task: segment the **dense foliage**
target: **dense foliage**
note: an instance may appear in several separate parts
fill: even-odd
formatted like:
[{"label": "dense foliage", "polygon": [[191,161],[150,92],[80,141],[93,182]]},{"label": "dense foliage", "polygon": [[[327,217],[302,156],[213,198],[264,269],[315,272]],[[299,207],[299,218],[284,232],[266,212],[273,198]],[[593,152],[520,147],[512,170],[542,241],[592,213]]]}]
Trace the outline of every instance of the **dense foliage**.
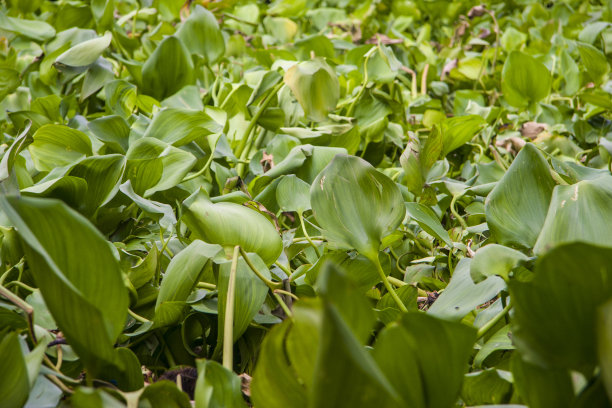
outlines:
[{"label": "dense foliage", "polygon": [[612,2],[556,1],[333,0],[216,1],[198,0],[2,0],[0,14],[0,407],[255,407],[259,408],[528,406],[533,407],[608,407],[612,398],[612,87],[609,62],[612,57]]}]

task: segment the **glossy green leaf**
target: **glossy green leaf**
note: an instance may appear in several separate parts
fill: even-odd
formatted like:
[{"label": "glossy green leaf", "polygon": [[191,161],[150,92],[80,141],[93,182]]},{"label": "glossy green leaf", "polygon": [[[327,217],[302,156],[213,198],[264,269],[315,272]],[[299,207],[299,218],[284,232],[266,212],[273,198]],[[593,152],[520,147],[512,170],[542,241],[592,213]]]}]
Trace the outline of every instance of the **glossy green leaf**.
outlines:
[{"label": "glossy green leaf", "polygon": [[234,373],[229,371],[217,362],[209,360],[197,360],[198,376],[195,393],[195,408],[240,408],[246,406],[241,391],[241,381]]},{"label": "glossy green leaf", "polygon": [[28,398],[28,394],[30,390],[27,367],[22,353],[17,334],[13,332],[11,333],[4,333],[0,334],[2,337],[0,341],[0,366],[5,374],[0,381],[0,400],[5,407],[9,408],[14,408],[22,407]]},{"label": "glossy green leaf", "polygon": [[538,260],[534,279],[529,282],[510,282],[510,291],[514,309],[514,323],[513,338],[522,354],[531,361],[550,367],[572,369],[588,373],[593,369],[597,362],[596,331],[596,312],[598,307],[612,297],[612,271],[607,260],[612,254],[612,250],[583,243],[559,245],[545,254]]},{"label": "glossy green leaf", "polygon": [[84,157],[92,155],[92,148],[91,141],[84,133],[66,126],[53,124],[48,124],[39,128],[33,136],[34,141],[27,147],[30,153],[37,169],[41,171],[49,171],[55,168],[71,164]]},{"label": "glossy green leaf", "polygon": [[285,84],[289,87],[300,104],[308,118],[315,121],[323,121],[331,111],[335,110],[339,97],[339,83],[335,73],[331,67],[322,59],[316,59],[296,64],[287,71],[284,77]]},{"label": "glossy green leaf", "polygon": [[155,98],[161,100],[175,93],[185,86],[193,84],[194,76],[194,67],[189,52],[177,37],[169,36],[162,41],[147,60],[142,67],[142,92]]},{"label": "glossy green leaf", "polygon": [[43,21],[18,18],[7,16],[5,12],[0,15],[0,28],[3,30],[9,31],[35,41],[45,41],[54,37],[56,33],[55,29],[49,24]]},{"label": "glossy green leaf", "polygon": [[568,407],[573,406],[574,398],[571,379],[569,372],[564,370],[543,368],[521,359],[520,355],[515,355],[511,361],[511,367],[516,389],[518,393],[529,406],[534,408],[557,407]]},{"label": "glossy green leaf", "polygon": [[192,237],[207,242],[224,246],[231,246],[240,245],[246,252],[255,252],[264,260],[265,264],[269,265],[276,261],[282,250],[282,242],[280,237],[273,225],[264,215],[244,206],[228,202],[222,202],[213,204],[202,190],[196,192],[183,203],[184,207],[182,220],[192,232]]},{"label": "glossy green leaf", "polygon": [[512,106],[521,108],[532,105],[547,97],[550,91],[552,81],[550,72],[546,66],[531,56],[519,51],[513,51],[507,58],[502,71],[502,88],[506,101]]},{"label": "glossy green leaf", "polygon": [[17,89],[21,82],[21,80],[19,77],[19,72],[13,69],[7,68],[0,68],[0,102],[8,95],[12,93]]},{"label": "glossy green leaf", "polygon": [[279,207],[285,211],[295,211],[299,213],[303,213],[311,208],[310,201],[310,185],[293,175],[291,175],[282,177],[276,189],[276,197]]},{"label": "glossy green leaf", "polygon": [[209,135],[215,133],[220,133],[223,129],[223,124],[219,123],[205,111],[191,111],[180,109],[173,109],[171,108],[162,110],[156,114],[145,132],[144,136],[158,139],[174,146],[181,146],[190,143],[195,140]]},{"label": "glossy green leaf", "polygon": [[327,304],[324,310],[320,345],[314,379],[310,406],[323,407],[348,407],[363,406],[394,407],[400,405],[400,397],[375,361],[372,355],[368,354],[360,342],[355,338],[350,329],[342,319],[336,307]]},{"label": "glossy green leaf", "polygon": [[603,176],[592,180],[584,180],[572,185],[555,187],[546,220],[534,248],[535,254],[541,254],[554,247],[562,244],[576,241],[587,242],[597,245],[610,246],[612,226],[612,218],[606,209],[612,197],[612,176]]},{"label": "glossy green leaf", "polygon": [[[452,407],[460,392],[463,378],[476,336],[475,330],[459,323],[449,322],[432,317],[419,312],[404,314],[399,326],[390,326],[381,333],[381,342],[375,344],[374,355],[376,361],[404,398],[405,404],[413,403],[428,407]],[[404,387],[406,383],[418,385],[414,387]],[[402,348],[396,348],[401,344]],[[443,393],[438,391],[444,389]]]},{"label": "glossy green leaf", "polygon": [[[310,192],[311,203],[316,220],[322,228],[325,236],[340,247],[348,249],[354,248],[369,258],[376,257],[382,239],[395,230],[403,220],[405,213],[405,206],[399,190],[395,183],[362,159],[353,156],[337,155],[331,162],[317,177],[313,183]],[[379,216],[373,217],[373,213]]]},{"label": "glossy green leaf", "polygon": [[530,258],[518,251],[498,244],[490,244],[479,249],[475,254],[471,263],[470,272],[471,276],[475,283],[481,282],[490,276],[501,276],[504,280],[508,280],[511,271],[522,262],[526,261]]},{"label": "glossy green leaf", "polygon": [[533,144],[527,144],[519,153],[506,173],[487,197],[485,204],[486,219],[493,236],[498,243],[506,245],[514,245],[526,248],[530,248],[535,244],[546,217],[551,199],[552,192],[555,184],[550,173],[550,169],[542,154]]},{"label": "glossy green leaf", "polygon": [[442,127],[442,133],[443,145],[442,156],[445,156],[454,150],[460,147],[471,140],[482,128],[486,121],[481,117],[477,115],[468,115],[451,118],[443,122]]},{"label": "glossy green leaf", "polygon": [[467,404],[471,406],[479,404],[501,404],[510,401],[513,390],[512,377],[510,372],[493,369],[486,370],[469,373],[465,375],[461,395],[461,399]]},{"label": "glossy green leaf", "polygon": [[499,294],[506,286],[504,280],[496,276],[491,276],[479,283],[474,283],[470,274],[470,265],[473,269],[475,260],[471,261],[464,257],[456,266],[452,277],[449,284],[434,303],[428,310],[427,313],[437,317],[449,320],[460,320],[479,306],[489,301]]},{"label": "glossy green leaf", "polygon": [[414,203],[406,202],[405,204],[408,215],[416,221],[425,231],[451,247],[453,247],[453,243],[447,231],[442,226],[438,218],[431,208],[419,203]]},{"label": "glossy green leaf", "polygon": [[187,19],[182,24],[177,31],[176,36],[183,42],[190,53],[202,56],[208,64],[213,64],[225,53],[225,42],[217,21],[212,13],[200,5],[196,5]]},{"label": "glossy green leaf", "polygon": [[578,49],[580,53],[582,63],[586,69],[587,74],[590,79],[597,84],[601,83],[605,76],[610,70],[609,64],[603,53],[592,45],[583,43],[578,43]]},{"label": "glossy green leaf", "polygon": [[207,244],[196,239],[171,260],[163,276],[155,306],[155,322],[156,326],[166,326],[178,322],[182,314],[175,314],[175,312],[181,313],[180,305],[185,306],[187,298],[194,288],[208,263],[213,258],[222,251],[222,246]]},{"label": "glossy green leaf", "polygon": [[131,182],[135,192],[146,197],[150,196],[156,192],[167,190],[181,183],[183,179],[191,169],[196,161],[195,157],[187,151],[175,147],[155,138],[145,137],[131,144],[127,154],[126,176]]},{"label": "glossy green leaf", "polygon": [[191,408],[191,404],[188,395],[180,390],[172,381],[162,380],[146,387],[140,396],[139,401],[139,406],[141,405],[148,406],[152,408]]},{"label": "glossy green leaf", "polygon": [[133,189],[129,180],[128,180],[119,187],[120,191],[128,197],[148,216],[153,219],[158,220],[160,226],[165,230],[172,229],[177,222],[176,217],[172,208],[170,205],[148,200],[136,194]]},{"label": "glossy green leaf", "polygon": [[100,207],[107,203],[115,194],[119,188],[119,184],[125,168],[125,160],[124,156],[117,154],[112,155],[97,156],[86,158],[70,169],[67,175],[84,179],[87,183],[87,192],[82,199],[82,204],[88,214],[93,214]]},{"label": "glossy green leaf", "polygon": [[[51,313],[64,334],[87,368],[95,376],[118,364],[114,344],[123,327],[126,316],[128,297],[119,266],[110,246],[99,232],[84,218],[57,200],[30,198],[4,197],[1,202],[3,209],[18,229],[25,244],[25,251],[33,271],[34,278]],[[80,257],[66,257],[65,253],[78,253]]]},{"label": "glossy green leaf", "polygon": [[597,332],[597,342],[599,363],[602,371],[602,377],[609,399],[612,399],[612,301],[608,301],[598,309]]},{"label": "glossy green leaf", "polygon": [[272,408],[282,408],[287,407],[304,408],[308,407],[308,399],[307,392],[303,384],[295,376],[295,372],[290,364],[289,355],[283,352],[286,336],[292,327],[290,319],[274,327],[265,338],[261,346],[259,359],[254,372],[251,388],[253,400],[256,406],[264,406]]},{"label": "glossy green leaf", "polygon": [[54,65],[59,71],[68,70],[84,71],[89,66],[93,64],[108,47],[112,39],[112,34],[108,32],[103,36],[79,43],[66,51],[56,58]]}]

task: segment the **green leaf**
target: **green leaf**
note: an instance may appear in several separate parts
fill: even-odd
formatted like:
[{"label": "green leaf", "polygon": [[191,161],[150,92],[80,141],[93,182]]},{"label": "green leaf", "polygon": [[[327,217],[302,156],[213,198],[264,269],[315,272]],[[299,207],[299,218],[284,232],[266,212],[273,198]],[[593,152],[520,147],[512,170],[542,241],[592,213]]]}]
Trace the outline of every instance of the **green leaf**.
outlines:
[{"label": "green leaf", "polygon": [[489,301],[499,294],[506,286],[504,280],[496,276],[492,276],[478,283],[474,283],[470,274],[470,265],[473,267],[475,260],[470,262],[469,258],[463,258],[457,265],[451,278],[450,282],[434,303],[428,310],[427,313],[440,318],[450,320],[460,320],[479,306]]},{"label": "green leaf", "polygon": [[[243,258],[239,258],[236,273],[235,301],[234,308],[233,335],[233,342],[236,342],[245,331],[255,316],[261,308],[266,298],[268,292],[268,288],[264,282],[257,277],[247,264]],[[223,336],[224,332],[223,327],[224,323],[230,272],[231,266],[231,260],[221,263],[219,270],[218,285],[218,325],[217,348],[220,352],[224,340]],[[268,279],[272,278],[266,265],[257,254],[249,254],[249,259],[260,273]]]},{"label": "green leaf", "polygon": [[405,204],[408,215],[416,221],[425,231],[446,244],[451,248],[453,247],[453,243],[447,231],[442,226],[438,218],[432,209],[429,207],[419,203],[406,202]]},{"label": "green leaf", "polygon": [[[403,315],[399,326],[388,326],[380,335],[380,340],[374,346],[374,357],[383,371],[404,398],[404,406],[412,406],[410,402],[424,405],[413,405],[427,407],[450,407],[454,405],[461,389],[463,378],[476,336],[475,330],[462,324],[441,320],[419,312],[411,312]],[[406,387],[405,384],[414,384],[414,387]]]},{"label": "green leaf", "polygon": [[[205,111],[195,111],[171,108],[162,110],[156,114],[145,132],[144,137],[155,138],[177,147],[190,143],[195,140],[212,134],[222,132],[223,128],[223,124],[219,123]],[[226,113],[222,112],[223,116]]]},{"label": "green leaf", "polygon": [[228,247],[239,245],[247,252],[255,252],[263,259],[266,265],[270,265],[277,260],[282,250],[282,240],[272,224],[264,215],[247,207],[229,202],[222,202],[213,204],[202,190],[198,190],[183,203],[184,208],[182,221],[192,232],[192,238],[204,240],[203,241]]},{"label": "green leaf", "polygon": [[89,122],[88,127],[94,135],[96,137],[117,152],[124,154],[128,149],[128,141],[130,129],[127,122],[122,117],[115,115],[108,115]]},{"label": "green leaf", "polygon": [[[146,387],[140,396],[138,406],[145,406],[153,408],[192,408],[188,395],[180,390],[175,383],[167,380],[162,380]],[[107,408],[105,404],[103,408]]]},{"label": "green leaf", "polygon": [[177,222],[173,209],[170,205],[148,200],[138,195],[134,192],[130,181],[128,180],[119,187],[120,191],[128,197],[148,216],[153,219],[158,221],[159,225],[166,230],[172,229]]},{"label": "green leaf", "polygon": [[445,156],[454,150],[462,146],[469,141],[482,129],[486,122],[481,116],[475,115],[468,115],[466,116],[459,116],[445,120],[442,125],[442,133],[443,145],[442,156]]},{"label": "green leaf", "polygon": [[481,404],[500,404],[509,402],[513,391],[512,377],[509,372],[493,369],[488,369],[481,371],[472,372],[465,375],[461,394],[461,398],[464,403],[470,406]]},{"label": "green leaf", "polygon": [[288,69],[284,77],[284,82],[291,90],[303,109],[306,115],[310,120],[317,121],[322,121],[326,119],[328,114],[335,109],[338,101],[340,92],[338,79],[333,69],[323,59],[315,59],[308,61],[301,62]]},{"label": "green leaf", "polygon": [[0,380],[0,400],[4,406],[12,408],[22,407],[28,398],[30,389],[27,369],[26,365],[17,334],[14,331],[9,333],[0,333],[1,338],[0,343],[0,367],[4,374]]},{"label": "green leaf", "polygon": [[509,278],[509,273],[522,262],[526,261],[530,258],[518,251],[498,244],[489,244],[477,250],[471,263],[470,274],[475,283],[480,282],[491,276],[498,276],[507,281]]},{"label": "green leaf", "polygon": [[315,217],[326,237],[340,247],[348,249],[356,249],[368,258],[373,259],[378,256],[378,250],[383,238],[393,232],[403,220],[405,215],[405,205],[399,189],[391,179],[379,172],[367,162],[357,157],[338,154],[313,182],[310,192],[311,203]]},{"label": "green leaf", "polygon": [[194,67],[189,52],[178,38],[172,36],[168,36],[161,42],[142,67],[142,92],[155,98],[160,101],[169,96],[175,93],[185,86],[193,84],[194,78]]},{"label": "green leaf", "polygon": [[146,197],[150,196],[156,192],[170,189],[180,184],[196,162],[196,158],[189,152],[175,147],[155,138],[143,137],[130,145],[129,149],[126,155],[127,161],[125,177],[130,180],[135,192]]},{"label": "green leaf", "polygon": [[196,5],[192,10],[190,15],[181,25],[177,31],[176,36],[183,42],[190,53],[202,56],[206,62],[210,65],[216,62],[225,52],[225,42],[217,21],[214,15],[209,11],[200,5]]},{"label": "green leaf", "polygon": [[596,330],[597,308],[612,297],[612,267],[609,260],[612,255],[612,249],[599,247],[583,243],[575,243],[557,246],[539,259],[533,280],[529,282],[509,282],[511,297],[514,307],[514,320],[513,339],[523,355],[531,361],[543,366],[577,370],[589,375],[597,363]]},{"label": "green leaf", "polygon": [[[2,197],[0,201],[3,210],[17,228],[24,242],[25,252],[37,287],[39,287],[50,312],[72,347],[76,351],[86,368],[95,376],[104,374],[110,368],[119,365],[114,344],[124,325],[128,303],[128,296],[119,265],[110,244],[103,237],[86,219],[57,200],[32,198]],[[66,256],[66,254],[78,254],[78,256]]]},{"label": "green leaf", "polygon": [[597,330],[597,341],[599,364],[601,368],[603,382],[609,399],[612,400],[612,301],[607,301],[604,305],[600,306],[598,311]]},{"label": "green leaf", "polygon": [[422,191],[424,185],[425,179],[419,156],[420,145],[416,141],[412,140],[407,144],[405,149],[400,158],[400,163],[404,171],[404,179],[409,191],[418,196]]},{"label": "green leaf", "polygon": [[155,326],[157,327],[170,325],[179,321],[181,314],[173,314],[182,311],[180,306],[185,306],[188,297],[199,281],[199,279],[210,260],[223,251],[222,246],[207,244],[196,239],[178,254],[172,258],[164,274],[155,306]]},{"label": "green leaf", "polygon": [[14,92],[19,86],[21,82],[19,72],[13,69],[9,68],[0,68],[0,102],[8,95]]},{"label": "green leaf", "polygon": [[542,154],[533,144],[528,143],[521,150],[506,173],[487,197],[485,204],[486,219],[494,239],[499,243],[505,245],[514,245],[526,248],[530,248],[535,244],[544,223],[555,184],[550,173],[550,169]]},{"label": "green leaf", "polygon": [[596,84],[600,84],[610,69],[609,63],[603,53],[592,45],[583,43],[578,43],[578,49],[580,53],[581,61],[586,69],[588,77]]},{"label": "green leaf", "polygon": [[195,408],[240,408],[246,406],[241,392],[241,382],[237,375],[225,368],[217,362],[209,360],[197,360],[198,376],[195,391]]},{"label": "green leaf", "polygon": [[66,70],[70,72],[81,72],[94,63],[108,47],[112,39],[112,34],[108,31],[104,36],[95,38],[87,41],[81,42],[61,54],[55,61],[54,66],[60,71]]},{"label": "green leaf", "polygon": [[119,184],[125,168],[125,160],[124,156],[117,154],[90,157],[82,160],[69,170],[67,175],[84,179],[87,183],[87,192],[82,198],[82,204],[87,214],[94,214],[100,207],[104,205],[115,195],[119,188]]},{"label": "green leaf", "polygon": [[63,125],[48,124],[39,128],[33,136],[34,141],[27,147],[30,153],[35,166],[40,171],[50,171],[55,168],[71,164],[86,156],[92,155],[92,149],[91,140],[83,133],[77,130]]},{"label": "green leaf", "polygon": [[577,241],[586,242],[603,246],[610,246],[612,237],[612,217],[607,210],[612,194],[612,176],[607,175],[591,180],[584,180],[572,185],[564,185],[556,186],[553,192],[546,220],[534,248],[534,253],[541,254],[552,248],[561,244]]},{"label": "green leaf", "polygon": [[22,19],[8,16],[4,12],[0,16],[0,29],[12,32],[18,35],[20,35],[35,41],[44,42],[54,37],[56,33],[55,29],[50,25],[43,21]]},{"label": "green leaf", "polygon": [[277,186],[276,191],[276,197],[279,207],[284,211],[294,211],[301,213],[310,209],[311,209],[310,200],[310,185],[293,175],[289,175],[281,178],[281,180]]},{"label": "green leaf", "polygon": [[368,354],[364,348],[341,317],[336,306],[327,304],[324,308],[320,345],[315,372],[310,405],[322,408],[329,407],[351,407],[362,406],[393,407],[401,406],[400,397],[376,363],[372,355]]},{"label": "green leaf", "polygon": [[530,408],[565,407],[572,407],[575,399],[570,375],[568,371],[557,369],[548,369],[540,367],[532,363],[522,360],[520,355],[516,354],[511,361],[511,367],[515,385],[516,391],[529,406]]},{"label": "green leaf", "polygon": [[550,91],[552,80],[551,74],[544,64],[529,55],[519,51],[514,51],[509,54],[506,60],[503,67],[501,84],[504,97],[510,105],[521,108],[530,106],[547,97]]},{"label": "green leaf", "polygon": [[[287,407],[304,408],[308,407],[308,398],[306,389],[296,376],[290,359],[293,355],[284,352],[286,335],[292,330],[292,320],[285,320],[285,322],[275,326],[264,339],[261,346],[257,364],[254,372],[251,386],[252,398],[255,406],[263,406],[271,408],[283,408]],[[299,340],[305,341],[307,339],[302,336]]]}]

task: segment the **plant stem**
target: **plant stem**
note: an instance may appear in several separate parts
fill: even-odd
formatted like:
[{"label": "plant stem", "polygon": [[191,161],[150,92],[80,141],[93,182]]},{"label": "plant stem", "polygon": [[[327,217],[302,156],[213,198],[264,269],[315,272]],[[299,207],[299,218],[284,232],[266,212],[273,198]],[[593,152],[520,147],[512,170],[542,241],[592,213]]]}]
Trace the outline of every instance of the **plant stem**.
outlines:
[{"label": "plant stem", "polygon": [[142,323],[150,323],[150,320],[147,319],[137,314],[130,309],[128,307],[128,314],[133,318],[138,321]]},{"label": "plant stem", "polygon": [[224,367],[230,371],[233,371],[233,323],[234,317],[235,295],[236,271],[237,273],[238,257],[241,249],[237,244],[234,248],[228,286],[224,320],[223,355],[222,363]]},{"label": "plant stem", "polygon": [[290,267],[287,267],[281,264],[281,263],[277,261],[273,264],[275,265],[284,272],[288,277],[292,275],[292,271],[291,271]]},{"label": "plant stem", "polygon": [[28,326],[31,338],[34,344],[38,343],[35,333],[34,328],[33,317],[34,309],[26,302],[3,286],[0,286],[0,296],[3,296],[16,306],[21,309],[27,314]]},{"label": "plant stem", "polygon": [[318,248],[314,243],[310,237],[306,229],[302,212],[301,211],[297,213],[300,220],[301,227],[305,237],[312,247],[313,247],[317,257],[318,257],[322,256]]},{"label": "plant stem", "polygon": [[260,279],[272,290],[274,290],[282,287],[282,282],[274,282],[262,275],[253,264],[247,254],[242,248],[238,246],[240,253],[245,261],[249,267],[257,276]]},{"label": "plant stem", "polygon": [[457,200],[461,195],[459,194],[454,194],[450,204],[450,210],[451,212],[459,222],[463,228],[463,229],[467,229],[468,227],[467,223],[465,221],[459,214],[456,210],[455,208],[455,204]]},{"label": "plant stem", "polygon": [[291,292],[284,290],[278,289],[276,289],[272,292],[283,294],[291,297],[295,299],[295,300],[299,300],[299,297],[298,297],[294,294]]},{"label": "plant stem", "polygon": [[477,339],[480,339],[504,317],[512,307],[511,300],[508,300],[507,305],[502,309],[503,310],[490,320],[478,330],[477,335]]},{"label": "plant stem", "polygon": [[212,150],[210,156],[204,166],[197,172],[187,176],[183,178],[182,182],[180,183],[185,182],[193,179],[200,176],[206,172],[210,166],[212,162],[214,155],[214,150]]},{"label": "plant stem", "polygon": [[404,304],[395,291],[389,280],[383,271],[382,266],[378,257],[376,253],[371,259],[374,263],[381,279],[385,287],[399,308],[403,312],[407,312],[408,310]]},{"label": "plant stem", "polygon": [[346,114],[347,117],[351,117],[355,109],[357,103],[361,98],[366,88],[367,84],[369,80],[368,75],[367,65],[369,61],[370,57],[374,52],[368,52],[365,58],[364,63],[364,78],[361,87],[356,96],[349,107]]},{"label": "plant stem", "polygon": [[282,299],[280,295],[279,295],[273,291],[272,294],[275,298],[278,303],[288,317],[292,317],[293,315],[291,311]]},{"label": "plant stem", "polygon": [[[251,138],[250,136],[257,123],[257,122],[267,107],[268,106],[284,84],[284,82],[282,81],[275,85],[272,89],[261,103],[257,111],[250,121],[238,146],[235,153],[236,157],[238,157],[242,160],[246,160],[246,158],[242,157],[248,142]],[[237,169],[238,176],[242,176],[242,171],[243,173],[245,167],[243,163],[239,163]]]},{"label": "plant stem", "polygon": [[201,282],[197,283],[196,287],[199,288],[211,290],[215,290],[217,289],[216,285],[210,283],[204,282]]}]

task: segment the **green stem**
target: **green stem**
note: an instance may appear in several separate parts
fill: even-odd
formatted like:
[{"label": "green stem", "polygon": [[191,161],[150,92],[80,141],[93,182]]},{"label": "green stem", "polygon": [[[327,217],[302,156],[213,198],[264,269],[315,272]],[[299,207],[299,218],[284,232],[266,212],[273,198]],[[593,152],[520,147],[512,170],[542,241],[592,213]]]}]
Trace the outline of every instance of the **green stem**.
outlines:
[{"label": "green stem", "polygon": [[273,295],[280,306],[288,317],[292,317],[293,315],[291,311],[282,299],[280,295],[279,295],[273,291],[272,290],[272,295]]},{"label": "green stem", "polygon": [[199,288],[211,290],[215,290],[217,289],[216,285],[210,283],[204,282],[201,282],[197,283],[196,287]]},{"label": "green stem", "polygon": [[128,307],[128,314],[137,321],[143,323],[150,323],[150,320],[147,319],[137,314],[130,309]]},{"label": "green stem", "polygon": [[457,200],[461,195],[460,194],[456,194],[455,196],[454,194],[450,204],[450,210],[451,212],[459,222],[464,229],[467,229],[468,227],[467,223],[465,221],[459,214],[456,210],[455,208],[455,204]]},{"label": "green stem", "polygon": [[508,300],[508,302],[501,312],[499,313],[479,329],[477,333],[477,339],[480,339],[504,317],[512,307],[511,300]]},{"label": "green stem", "polygon": [[370,57],[373,53],[368,52],[365,58],[364,65],[364,79],[362,83],[361,88],[349,107],[346,114],[347,117],[351,117],[355,109],[357,103],[361,98],[366,88],[367,84],[369,80],[368,75],[367,65]]},{"label": "green stem", "polygon": [[224,319],[223,356],[222,362],[224,367],[230,371],[233,371],[233,323],[234,317],[235,295],[236,271],[237,273],[238,256],[240,252],[240,247],[235,245],[233,254],[228,286],[225,313]]},{"label": "green stem", "polygon": [[[261,103],[257,111],[249,123],[244,133],[243,137],[240,141],[239,145],[236,150],[235,155],[242,160],[246,160],[246,158],[242,157],[248,142],[251,138],[251,134],[255,127],[260,117],[284,84],[284,82],[282,81],[275,85],[272,89]],[[242,172],[245,166],[240,164],[238,166],[238,175],[242,177]]]},{"label": "green stem", "polygon": [[283,265],[279,262],[278,263],[277,261],[273,263],[284,272],[288,277],[292,275],[292,271],[291,271],[290,267],[287,267]]},{"label": "green stem", "polygon": [[206,172],[210,166],[213,160],[214,154],[214,148],[211,152],[210,156],[204,166],[197,172],[190,175],[185,176],[181,182],[185,182],[191,180],[200,176]]},{"label": "green stem", "polygon": [[3,286],[0,286],[0,296],[3,296],[16,306],[21,309],[27,314],[28,326],[33,343],[36,344],[38,343],[34,330],[33,315],[34,311],[33,307],[16,295]]},{"label": "green stem", "polygon": [[302,230],[306,239],[314,249],[317,256],[318,257],[322,256],[318,248],[314,243],[310,237],[306,229],[302,212],[298,212],[298,216],[300,220]]},{"label": "green stem", "polygon": [[10,281],[5,287],[7,288],[11,286],[18,286],[30,292],[35,292],[36,290],[36,289],[30,286],[19,281]]},{"label": "green stem", "polygon": [[399,308],[403,312],[407,312],[408,310],[404,304],[395,291],[389,280],[383,271],[382,266],[378,257],[376,253],[371,259],[375,264],[378,273],[385,287]]},{"label": "green stem", "polygon": [[241,255],[249,267],[257,276],[260,279],[272,290],[274,290],[282,287],[282,282],[274,282],[262,275],[257,269],[251,261],[247,254],[242,247],[238,247]]}]

